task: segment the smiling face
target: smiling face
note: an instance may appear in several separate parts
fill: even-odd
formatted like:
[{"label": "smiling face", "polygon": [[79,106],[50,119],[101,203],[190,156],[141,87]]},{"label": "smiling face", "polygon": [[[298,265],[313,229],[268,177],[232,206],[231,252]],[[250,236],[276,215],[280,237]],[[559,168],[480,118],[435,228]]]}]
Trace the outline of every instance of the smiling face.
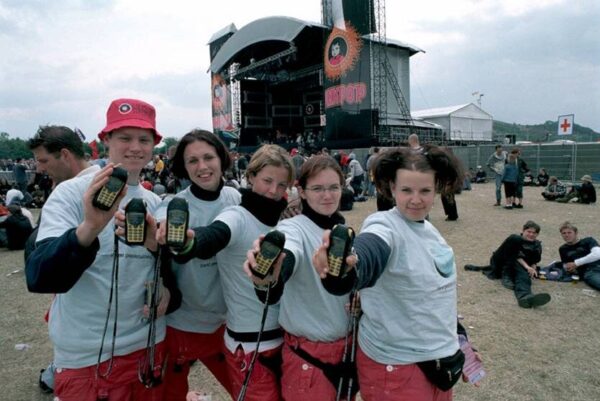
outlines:
[{"label": "smiling face", "polygon": [[395,182],[391,183],[390,187],[395,200],[397,208],[404,217],[412,221],[422,221],[429,213],[433,205],[435,194],[435,176],[433,171],[422,172],[404,169],[400,169],[396,171],[396,177]]},{"label": "smiling face", "polygon": [[533,228],[528,228],[524,230],[523,229],[522,236],[528,241],[535,241],[537,238],[539,234],[540,233]]},{"label": "smiling face", "polygon": [[337,172],[332,169],[325,169],[307,179],[305,189],[299,188],[300,196],[307,201],[308,205],[317,213],[326,216],[330,216],[338,210],[342,192],[342,187],[340,183],[340,177]]},{"label": "smiling face", "polygon": [[191,181],[203,189],[209,191],[216,191],[222,179],[222,168],[220,159],[215,148],[211,145],[204,141],[195,141],[186,146],[183,156],[185,168]]},{"label": "smiling face", "polygon": [[153,132],[148,129],[125,127],[113,131],[104,138],[104,142],[109,148],[108,154],[110,162],[119,163],[129,172],[129,184],[133,184],[137,183],[139,175],[144,166],[151,160],[154,146],[154,139]]},{"label": "smiling face", "polygon": [[277,201],[282,198],[287,188],[288,184],[289,171],[284,167],[269,165],[267,165],[260,170],[256,175],[249,176],[249,182],[252,188],[252,191],[260,195]]}]

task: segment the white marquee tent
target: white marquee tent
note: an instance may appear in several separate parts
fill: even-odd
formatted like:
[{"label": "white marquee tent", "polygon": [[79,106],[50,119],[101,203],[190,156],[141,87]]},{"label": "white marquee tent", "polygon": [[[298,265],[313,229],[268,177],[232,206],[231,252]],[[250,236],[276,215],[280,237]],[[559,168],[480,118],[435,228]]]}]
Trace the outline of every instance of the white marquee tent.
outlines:
[{"label": "white marquee tent", "polygon": [[441,125],[445,136],[447,140],[458,141],[492,141],[492,135],[493,117],[475,104],[470,103],[461,105],[414,111],[411,112],[412,118],[424,120]]}]

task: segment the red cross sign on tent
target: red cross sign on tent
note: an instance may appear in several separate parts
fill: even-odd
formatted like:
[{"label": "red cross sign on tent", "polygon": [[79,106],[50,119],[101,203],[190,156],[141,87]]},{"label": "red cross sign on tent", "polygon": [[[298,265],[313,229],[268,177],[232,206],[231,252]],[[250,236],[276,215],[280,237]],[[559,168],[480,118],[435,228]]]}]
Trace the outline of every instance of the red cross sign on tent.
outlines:
[{"label": "red cross sign on tent", "polygon": [[570,114],[572,115],[563,115],[558,117],[558,135],[569,135],[573,134],[574,118],[574,114]]}]

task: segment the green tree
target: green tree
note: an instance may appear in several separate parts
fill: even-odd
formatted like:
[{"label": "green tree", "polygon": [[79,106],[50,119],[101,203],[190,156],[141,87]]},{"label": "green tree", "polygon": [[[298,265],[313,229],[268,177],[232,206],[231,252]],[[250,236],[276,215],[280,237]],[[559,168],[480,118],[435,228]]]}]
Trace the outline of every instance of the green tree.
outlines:
[{"label": "green tree", "polygon": [[0,158],[5,159],[28,158],[32,158],[33,156],[32,152],[28,149],[27,142],[19,138],[11,139],[9,134],[5,132],[0,132]]}]

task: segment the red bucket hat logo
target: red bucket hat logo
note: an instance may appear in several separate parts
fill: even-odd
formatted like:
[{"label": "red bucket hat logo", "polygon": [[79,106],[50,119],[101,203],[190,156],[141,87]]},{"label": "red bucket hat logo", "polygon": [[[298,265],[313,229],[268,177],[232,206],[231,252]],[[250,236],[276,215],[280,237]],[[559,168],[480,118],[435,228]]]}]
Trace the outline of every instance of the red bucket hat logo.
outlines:
[{"label": "red bucket hat logo", "polygon": [[131,105],[127,103],[124,103],[120,105],[118,109],[121,114],[127,114],[131,112],[132,111],[132,107]]},{"label": "red bucket hat logo", "polygon": [[156,129],[156,113],[153,106],[140,100],[134,99],[118,99],[111,102],[106,115],[107,124],[104,128],[98,135],[100,140],[104,139],[108,133],[120,128],[129,127],[148,129],[152,131],[154,136],[154,143],[157,144],[161,141],[162,137]]}]

